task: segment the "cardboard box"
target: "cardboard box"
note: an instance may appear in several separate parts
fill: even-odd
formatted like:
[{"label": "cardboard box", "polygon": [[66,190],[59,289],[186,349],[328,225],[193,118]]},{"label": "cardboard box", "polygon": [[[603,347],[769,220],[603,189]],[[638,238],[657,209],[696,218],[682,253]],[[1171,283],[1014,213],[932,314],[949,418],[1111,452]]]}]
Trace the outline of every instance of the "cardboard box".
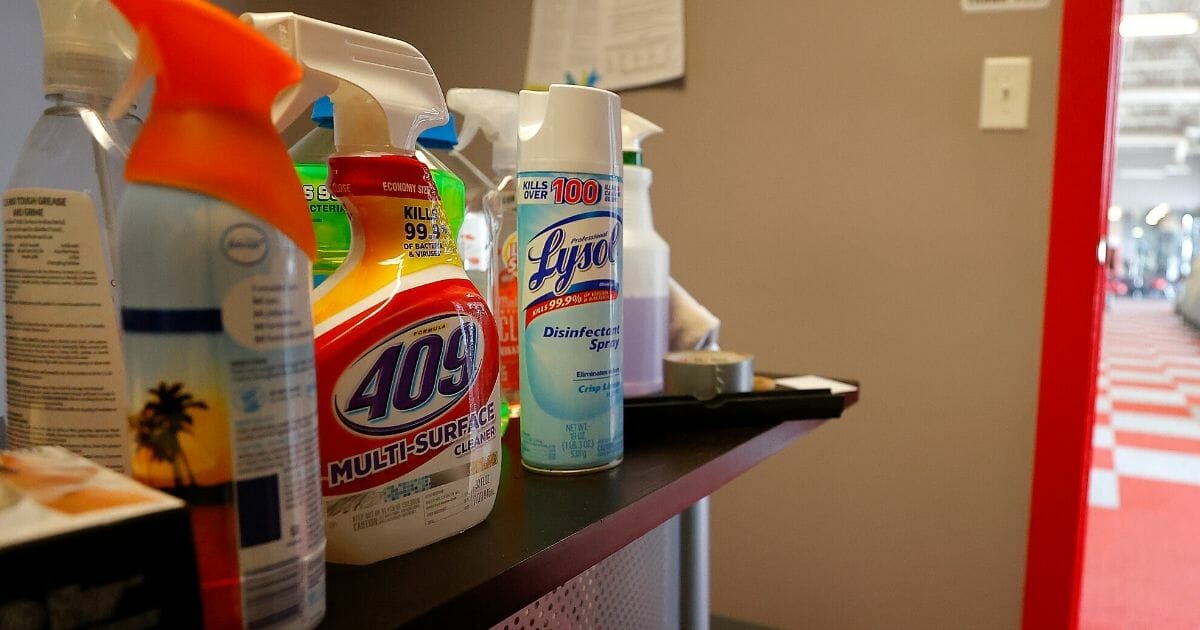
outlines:
[{"label": "cardboard box", "polygon": [[0,452],[0,628],[69,628],[113,625],[121,628],[164,627],[199,627],[202,621],[199,591],[190,524],[183,502],[59,448],[42,448]]}]

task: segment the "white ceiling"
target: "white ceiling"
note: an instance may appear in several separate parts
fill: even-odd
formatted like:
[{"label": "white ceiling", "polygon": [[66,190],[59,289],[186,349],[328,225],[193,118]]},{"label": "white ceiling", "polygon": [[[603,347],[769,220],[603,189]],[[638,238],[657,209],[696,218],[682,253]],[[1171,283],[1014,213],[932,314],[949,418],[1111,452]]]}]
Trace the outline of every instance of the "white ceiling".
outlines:
[{"label": "white ceiling", "polygon": [[[1153,205],[1154,182],[1164,182],[1164,187],[1187,189],[1195,180],[1200,183],[1200,33],[1182,36],[1123,38],[1118,106],[1117,197],[1122,193],[1122,182],[1137,182],[1123,187],[1150,193],[1150,198],[1124,200],[1131,205]],[[1189,13],[1200,18],[1200,0],[1125,0],[1125,13]],[[1200,205],[1200,186],[1196,186],[1196,191],[1191,205]]]}]

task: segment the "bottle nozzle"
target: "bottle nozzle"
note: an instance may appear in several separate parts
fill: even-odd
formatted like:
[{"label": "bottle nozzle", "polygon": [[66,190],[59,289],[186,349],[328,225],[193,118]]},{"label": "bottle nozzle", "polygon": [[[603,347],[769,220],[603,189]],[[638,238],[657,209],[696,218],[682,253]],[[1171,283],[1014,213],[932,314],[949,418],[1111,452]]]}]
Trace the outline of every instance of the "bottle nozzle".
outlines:
[{"label": "bottle nozzle", "polygon": [[277,127],[289,124],[320,96],[329,94],[334,104],[335,143],[339,151],[356,150],[412,152],[422,131],[445,123],[448,119],[446,104],[436,77],[424,56],[409,43],[290,13],[246,13],[241,18],[280,46],[304,68],[304,78],[298,86],[281,96],[274,112]]},{"label": "bottle nozzle", "polygon": [[121,15],[107,0],[38,0],[44,35],[44,60],[43,83],[46,94],[77,92],[108,98],[116,94],[124,82],[136,51],[136,42],[133,32]]},{"label": "bottle nozzle", "polygon": [[[173,187],[208,195],[256,214],[271,222],[311,257],[316,249],[311,220],[302,198],[297,192],[299,184],[285,148],[270,122],[271,107],[281,90],[301,79],[301,69],[274,44],[221,9],[204,0],[110,0],[127,18],[140,43],[131,78],[117,94],[109,115],[118,117],[152,75],[157,81],[150,114],[128,158],[124,177],[130,182]],[[218,161],[210,157],[223,154]]]},{"label": "bottle nozzle", "polygon": [[641,166],[642,162],[642,152],[641,143],[645,139],[663,132],[662,128],[654,123],[628,110],[621,110],[622,146],[625,164]]},{"label": "bottle nozzle", "polygon": [[572,171],[621,174],[620,96],[608,91],[584,86],[552,84],[546,92],[524,90],[520,93],[519,107],[520,171]]},{"label": "bottle nozzle", "polygon": [[162,69],[161,60],[152,40],[143,33],[139,33],[138,38],[140,51],[133,66],[131,71],[121,87],[117,90],[106,114],[110,120],[116,120],[124,116],[133,106],[144,85]]},{"label": "bottle nozzle", "polygon": [[458,135],[458,145],[455,147],[460,151],[465,149],[471,142],[479,131],[480,127],[478,120],[474,117],[465,117],[463,121],[462,127]]},{"label": "bottle nozzle", "polygon": [[498,174],[512,174],[516,172],[518,133],[518,110],[519,98],[517,94],[501,90],[468,88],[452,88],[447,93],[447,102],[450,107],[464,115],[463,129],[460,135],[459,151],[467,146],[477,131],[481,131],[493,146],[493,170]]}]

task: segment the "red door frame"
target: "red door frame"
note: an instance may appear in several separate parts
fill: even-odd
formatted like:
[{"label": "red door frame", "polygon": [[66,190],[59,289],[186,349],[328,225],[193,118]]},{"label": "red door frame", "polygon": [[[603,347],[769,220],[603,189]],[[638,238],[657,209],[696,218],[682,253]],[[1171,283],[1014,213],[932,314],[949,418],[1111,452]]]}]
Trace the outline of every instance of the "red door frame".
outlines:
[{"label": "red door frame", "polygon": [[1120,0],[1064,0],[1057,122],[1038,409],[1022,626],[1027,630],[1077,628],[1087,505],[1086,501],[1103,296],[1104,271],[1096,251],[1106,231],[1113,157]]}]

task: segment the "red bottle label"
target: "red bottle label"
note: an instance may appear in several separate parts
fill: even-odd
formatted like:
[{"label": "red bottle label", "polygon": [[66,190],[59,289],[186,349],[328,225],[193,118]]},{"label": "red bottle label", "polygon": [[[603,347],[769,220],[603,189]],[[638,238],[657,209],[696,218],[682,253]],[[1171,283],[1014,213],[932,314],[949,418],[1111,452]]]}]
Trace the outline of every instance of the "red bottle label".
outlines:
[{"label": "red bottle label", "polygon": [[497,384],[498,361],[496,328],[492,318],[468,279],[442,280],[410,289],[329,329],[316,338],[323,490],[326,497],[355,493],[399,479],[448,450],[466,461],[474,449],[488,445],[498,434],[496,401],[491,399]]}]

